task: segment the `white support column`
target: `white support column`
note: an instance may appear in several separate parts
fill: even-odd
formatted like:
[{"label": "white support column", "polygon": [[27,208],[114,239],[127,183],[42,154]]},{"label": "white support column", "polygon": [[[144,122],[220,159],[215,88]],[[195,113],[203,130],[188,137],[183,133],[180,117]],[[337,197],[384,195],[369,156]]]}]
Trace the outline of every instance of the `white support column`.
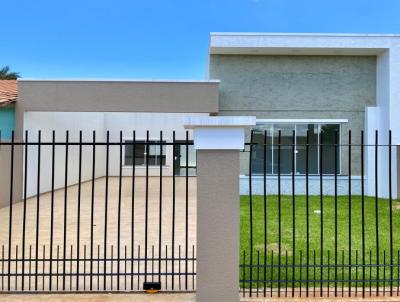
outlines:
[{"label": "white support column", "polygon": [[255,117],[200,117],[196,118],[188,118],[185,124],[187,128],[194,129],[194,146],[197,151],[197,287],[196,302],[236,302],[240,301],[239,294],[240,205],[239,180],[240,168],[239,153],[244,147],[244,133],[245,127],[252,126],[256,123]]}]

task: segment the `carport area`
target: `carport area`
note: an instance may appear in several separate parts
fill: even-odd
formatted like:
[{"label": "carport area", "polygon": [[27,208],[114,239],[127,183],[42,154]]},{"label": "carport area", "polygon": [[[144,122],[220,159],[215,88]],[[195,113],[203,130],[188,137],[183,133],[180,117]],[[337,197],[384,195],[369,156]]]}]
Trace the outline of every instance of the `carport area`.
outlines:
[{"label": "carport area", "polygon": [[[25,259],[32,259],[25,262],[25,272],[36,272],[35,263],[36,256],[35,245],[38,240],[38,272],[50,274],[50,247],[52,243],[53,258],[52,278],[53,288],[61,289],[63,270],[63,248],[65,239],[67,265],[67,289],[88,289],[90,277],[94,280],[94,287],[103,288],[103,276],[99,277],[97,273],[103,272],[104,244],[106,234],[107,245],[106,259],[116,259],[108,261],[106,271],[111,274],[116,273],[119,263],[121,275],[121,289],[131,289],[130,273],[132,269],[135,274],[134,290],[142,288],[144,270],[146,238],[147,233],[147,256],[149,280],[158,280],[158,276],[150,273],[158,272],[159,246],[161,242],[161,268],[163,289],[172,282],[164,279],[172,270],[177,272],[175,279],[175,289],[185,289],[185,258],[193,259],[196,240],[196,177],[175,177],[175,186],[173,177],[157,177],[147,177],[148,194],[146,196],[146,177],[135,177],[133,184],[132,177],[121,177],[121,187],[119,177],[103,177],[90,181],[54,191],[54,203],[52,208],[52,193],[48,192],[26,199],[25,250]],[[11,258],[22,259],[22,254],[24,223],[24,200],[12,206]],[[8,254],[9,228],[5,224],[0,230],[0,242],[3,257]],[[0,210],[0,221],[9,222],[10,207],[5,207]],[[38,277],[38,289],[49,288],[49,279],[46,274],[46,278]],[[79,259],[80,280],[78,286],[74,285],[77,279],[75,275],[69,278],[68,274],[77,272],[77,259]],[[92,239],[93,241],[93,276],[89,277]],[[116,279],[106,283],[106,290],[116,290]],[[11,262],[11,271],[17,271],[21,275],[22,265]],[[35,278],[25,277],[26,286],[34,286]],[[193,271],[195,263],[189,260],[189,274]],[[18,277],[15,288],[20,289],[22,277]],[[0,268],[4,273],[7,269],[7,259]],[[189,290],[194,284],[194,276],[190,275]],[[174,263],[171,257],[174,240]],[[93,219],[93,235],[91,235],[91,219]],[[106,185],[108,181],[108,198],[106,198]],[[38,223],[40,233],[35,232]],[[146,225],[146,202],[148,219]],[[78,247],[81,255],[77,258]],[[160,195],[160,182],[163,187]],[[63,235],[66,226],[66,239]],[[121,251],[118,257],[118,245]],[[14,289],[14,277],[11,285]],[[106,199],[108,203],[106,216]],[[53,230],[53,241],[50,240]],[[188,249],[187,258],[184,252]],[[53,214],[53,228],[51,223]],[[134,185],[134,194],[131,193]],[[182,271],[182,276],[177,273]]]}]

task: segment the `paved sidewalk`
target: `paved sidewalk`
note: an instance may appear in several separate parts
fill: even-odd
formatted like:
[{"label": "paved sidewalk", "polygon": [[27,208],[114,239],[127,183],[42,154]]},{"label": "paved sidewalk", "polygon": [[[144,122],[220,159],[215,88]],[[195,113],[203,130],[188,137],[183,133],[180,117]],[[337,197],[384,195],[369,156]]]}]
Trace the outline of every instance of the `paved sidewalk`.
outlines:
[{"label": "paved sidewalk", "polygon": [[157,294],[153,295],[145,294],[4,294],[0,295],[0,302],[44,302],[53,301],[68,302],[72,301],[93,302],[109,302],[113,301],[124,302],[195,302],[195,294]]},{"label": "paved sidewalk", "polygon": [[[114,301],[123,302],[195,302],[195,293],[183,294],[156,294],[152,295],[140,293],[124,294],[117,293],[115,294],[0,294],[0,302],[46,302],[50,301],[73,302],[77,301],[88,302],[110,302]],[[336,298],[333,297],[329,298],[296,298],[296,301],[315,302],[354,302],[363,301],[367,302],[400,301],[399,297],[369,297],[365,298],[359,297],[344,298],[340,297]],[[293,298],[255,298],[242,300],[242,302],[285,302],[294,301]]]}]

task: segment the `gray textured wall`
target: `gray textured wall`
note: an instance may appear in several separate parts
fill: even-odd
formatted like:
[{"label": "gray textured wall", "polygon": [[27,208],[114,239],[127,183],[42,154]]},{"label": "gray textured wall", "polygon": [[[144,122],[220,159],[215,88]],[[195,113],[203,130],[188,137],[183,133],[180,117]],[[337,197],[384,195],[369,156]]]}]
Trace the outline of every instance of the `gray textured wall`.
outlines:
[{"label": "gray textured wall", "polygon": [[[303,119],[328,118],[337,118],[346,119],[350,121],[342,126],[342,142],[347,143],[348,139],[348,130],[352,130],[352,142],[357,143],[360,139],[360,132],[364,127],[364,117],[365,107],[376,105],[376,58],[372,56],[355,57],[351,56],[256,56],[234,55],[210,55],[210,78],[221,80],[220,89],[219,110],[221,115],[252,115],[258,118],[299,118]],[[352,172],[359,175],[360,157],[358,148],[353,148],[352,157],[354,163]],[[347,149],[342,149],[342,173],[347,174]],[[241,173],[246,173],[247,161],[247,155],[242,155]]]}]

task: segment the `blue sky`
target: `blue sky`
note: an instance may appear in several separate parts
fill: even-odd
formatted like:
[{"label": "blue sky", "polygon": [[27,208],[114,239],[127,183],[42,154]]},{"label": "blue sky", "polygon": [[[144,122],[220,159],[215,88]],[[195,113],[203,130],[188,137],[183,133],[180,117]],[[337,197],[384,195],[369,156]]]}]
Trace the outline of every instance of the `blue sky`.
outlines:
[{"label": "blue sky", "polygon": [[135,79],[203,79],[205,74],[208,40],[209,32],[253,32],[319,32],[364,33],[400,33],[400,24],[399,20],[400,0],[201,0],[197,1],[185,0],[39,0],[27,0],[11,1],[1,0],[2,24],[0,31],[0,65],[9,65],[26,78],[112,78]]}]

